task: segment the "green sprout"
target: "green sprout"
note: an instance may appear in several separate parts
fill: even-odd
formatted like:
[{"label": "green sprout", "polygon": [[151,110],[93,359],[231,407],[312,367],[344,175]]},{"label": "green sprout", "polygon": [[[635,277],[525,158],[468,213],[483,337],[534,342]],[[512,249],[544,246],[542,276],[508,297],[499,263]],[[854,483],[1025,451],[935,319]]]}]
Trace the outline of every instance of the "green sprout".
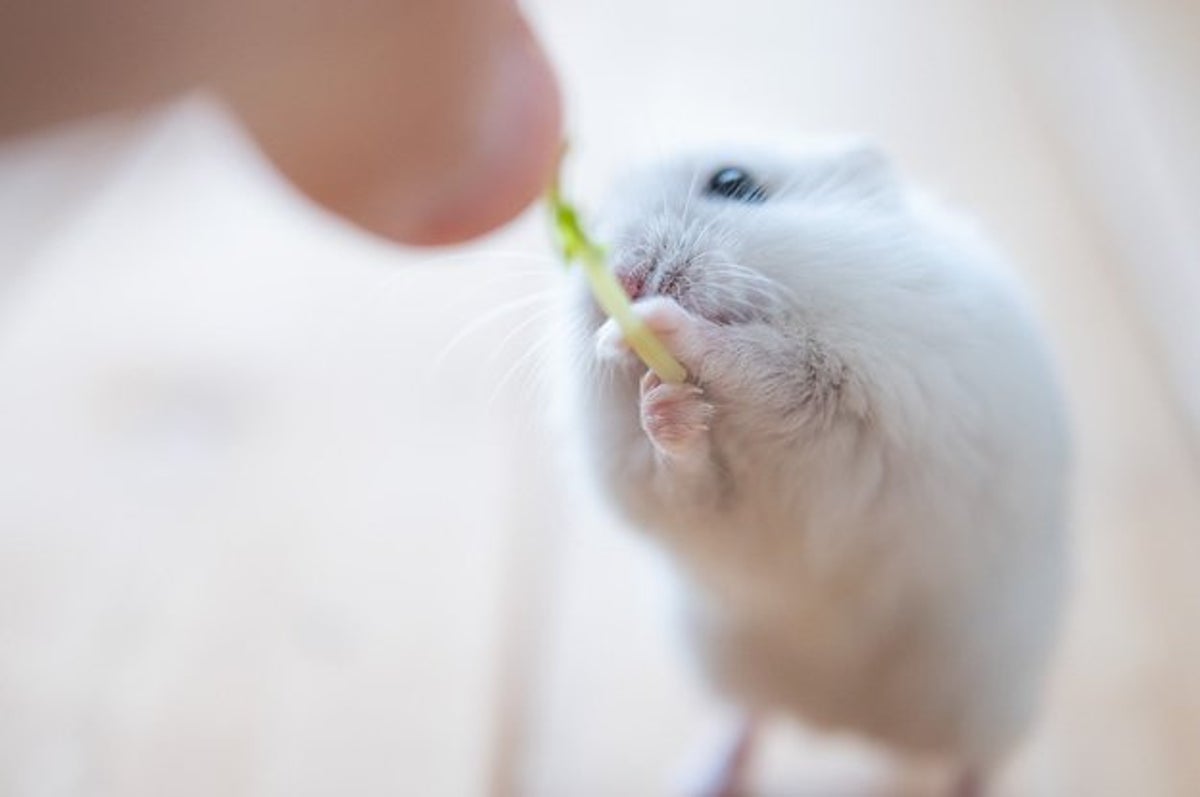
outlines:
[{"label": "green sprout", "polygon": [[604,250],[586,234],[576,209],[562,197],[557,172],[547,194],[554,230],[562,257],[567,265],[578,262],[583,270],[594,298],[605,313],[617,323],[629,345],[647,367],[666,383],[683,383],[687,377],[687,372],[633,310],[630,300],[611,270],[606,267]]}]

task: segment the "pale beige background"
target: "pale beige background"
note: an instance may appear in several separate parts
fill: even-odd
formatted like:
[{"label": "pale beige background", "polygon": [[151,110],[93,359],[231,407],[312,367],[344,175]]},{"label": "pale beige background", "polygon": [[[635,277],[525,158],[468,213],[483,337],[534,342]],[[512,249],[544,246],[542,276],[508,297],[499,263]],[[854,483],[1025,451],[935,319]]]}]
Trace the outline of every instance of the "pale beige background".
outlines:
[{"label": "pale beige background", "polygon": [[[33,795],[663,795],[722,712],[689,673],[664,621],[657,559],[571,483],[553,455],[569,443],[549,427],[540,294],[555,284],[539,214],[468,250],[432,254],[396,251],[346,229],[289,195],[219,112],[199,98],[134,120],[99,124],[0,149],[0,796]],[[1196,7],[1182,2],[684,2],[544,0],[530,9],[563,71],[576,149],[574,183],[587,198],[627,159],[728,138],[795,144],[810,136],[866,132],[889,148],[906,171],[978,214],[1030,282],[1062,361],[1079,433],[1077,592],[1042,723],[1003,780],[1011,795],[1191,795],[1200,793],[1200,491],[1197,305],[1198,226]],[[883,794],[884,764],[848,740],[819,739],[794,726],[773,729],[754,772],[763,795]]]}]

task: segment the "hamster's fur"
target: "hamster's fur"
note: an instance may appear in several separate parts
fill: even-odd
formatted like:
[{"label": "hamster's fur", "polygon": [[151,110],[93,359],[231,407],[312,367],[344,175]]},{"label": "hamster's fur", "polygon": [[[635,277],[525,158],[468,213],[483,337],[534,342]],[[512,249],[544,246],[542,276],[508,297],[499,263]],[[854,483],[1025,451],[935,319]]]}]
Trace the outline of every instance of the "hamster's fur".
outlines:
[{"label": "hamster's fur", "polygon": [[[625,349],[576,274],[569,287],[567,387],[590,473],[630,523],[661,543],[676,564],[686,599],[686,631],[704,672],[720,689],[746,705],[788,712],[816,726],[859,733],[900,751],[985,770],[1003,758],[1031,720],[1060,612],[1065,558],[1064,513],[1069,455],[1064,411],[1047,351],[1016,282],[988,243],[962,220],[903,183],[875,148],[854,145],[789,157],[727,151],[680,158],[644,168],[616,187],[599,228],[614,267],[646,321],[689,371],[689,386],[662,385]],[[718,171],[738,168],[756,191],[720,191]]]}]

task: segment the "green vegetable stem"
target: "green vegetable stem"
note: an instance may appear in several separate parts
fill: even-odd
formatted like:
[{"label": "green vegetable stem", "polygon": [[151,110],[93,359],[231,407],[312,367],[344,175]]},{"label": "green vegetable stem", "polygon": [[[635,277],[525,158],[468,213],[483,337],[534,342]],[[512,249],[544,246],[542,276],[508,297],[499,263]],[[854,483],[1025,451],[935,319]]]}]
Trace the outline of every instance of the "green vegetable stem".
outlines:
[{"label": "green vegetable stem", "polygon": [[576,209],[562,197],[558,173],[548,191],[547,199],[552,215],[553,227],[561,253],[567,266],[577,261],[583,270],[594,298],[605,313],[617,323],[629,345],[647,367],[665,382],[682,383],[687,379],[687,372],[633,310],[629,299],[611,270],[606,267],[604,250],[590,239],[584,230]]}]

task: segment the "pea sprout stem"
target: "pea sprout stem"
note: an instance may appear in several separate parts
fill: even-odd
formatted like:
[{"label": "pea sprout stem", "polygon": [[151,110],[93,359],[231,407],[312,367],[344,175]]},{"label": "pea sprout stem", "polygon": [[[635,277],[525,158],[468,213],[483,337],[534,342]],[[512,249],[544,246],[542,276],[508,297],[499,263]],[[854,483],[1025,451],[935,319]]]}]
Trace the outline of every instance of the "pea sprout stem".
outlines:
[{"label": "pea sprout stem", "polygon": [[593,296],[603,311],[617,323],[629,345],[646,366],[665,382],[682,383],[687,379],[687,372],[634,311],[627,295],[613,273],[606,265],[606,256],[603,248],[594,242],[585,232],[577,210],[561,194],[559,176],[557,172],[546,196],[552,215],[552,222],[561,254],[567,265],[578,262],[584,273]]}]

